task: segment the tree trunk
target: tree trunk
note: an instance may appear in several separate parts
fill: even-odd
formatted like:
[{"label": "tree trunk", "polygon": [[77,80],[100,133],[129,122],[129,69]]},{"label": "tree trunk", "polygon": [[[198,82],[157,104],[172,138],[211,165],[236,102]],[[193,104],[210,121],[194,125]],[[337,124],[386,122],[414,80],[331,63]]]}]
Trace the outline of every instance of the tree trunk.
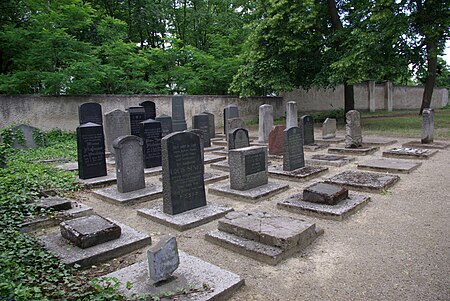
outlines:
[{"label": "tree trunk", "polygon": [[437,67],[437,53],[436,44],[437,44],[434,40],[425,38],[426,48],[427,54],[427,73],[423,95],[422,102],[420,110],[420,115],[422,112],[425,108],[430,108],[432,96],[435,84],[436,79]]}]

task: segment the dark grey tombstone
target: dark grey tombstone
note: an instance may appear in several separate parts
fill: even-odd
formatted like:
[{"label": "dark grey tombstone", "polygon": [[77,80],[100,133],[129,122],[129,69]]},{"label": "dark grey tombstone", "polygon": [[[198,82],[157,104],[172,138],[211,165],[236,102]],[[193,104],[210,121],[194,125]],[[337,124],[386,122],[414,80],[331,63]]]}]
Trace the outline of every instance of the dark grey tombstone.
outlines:
[{"label": "dark grey tombstone", "polygon": [[214,114],[213,114],[209,112],[205,111],[201,113],[204,114],[208,115],[209,120],[209,124],[210,138],[215,138],[215,118]]},{"label": "dark grey tombstone", "polygon": [[115,149],[116,164],[117,184],[117,188],[119,192],[124,193],[134,191],[145,188],[145,182],[142,147],[143,143],[142,138],[132,135],[119,137],[113,142],[113,146]]},{"label": "dark grey tombstone", "polygon": [[223,118],[224,134],[227,135],[227,120],[231,118],[237,118],[239,117],[239,113],[238,108],[236,105],[229,105],[224,108]]},{"label": "dark grey tombstone", "polygon": [[81,125],[77,129],[77,141],[78,163],[78,171],[80,179],[87,179],[99,177],[108,175],[107,174],[105,152],[105,147],[103,130],[103,126],[89,122]]},{"label": "dark grey tombstone", "polygon": [[197,129],[202,131],[203,133],[202,137],[203,141],[203,146],[205,147],[209,147],[211,146],[211,142],[209,124],[210,126],[209,120],[209,116],[206,114],[200,113],[202,114],[194,115],[192,119],[193,129]]},{"label": "dark grey tombstone", "polygon": [[[19,149],[35,148],[39,147],[44,146],[44,133],[40,129],[24,124],[20,124],[9,129],[12,133],[13,139],[11,147]],[[15,136],[20,134],[23,140]]]},{"label": "dark grey tombstone", "polygon": [[80,125],[89,122],[101,125],[103,125],[102,114],[102,109],[100,104],[96,103],[84,103],[79,106],[78,110],[79,116],[79,121]]},{"label": "dark grey tombstone", "polygon": [[183,131],[187,129],[187,126],[185,118],[184,103],[184,97],[182,96],[177,95],[172,97],[172,125],[173,131]]},{"label": "dark grey tombstone", "polygon": [[314,144],[314,120],[312,116],[308,115],[303,115],[301,118],[301,123],[303,131],[303,141],[304,145],[309,145]]},{"label": "dark grey tombstone", "polygon": [[[245,122],[240,118],[231,118],[227,120],[226,129],[227,127],[227,133],[229,133],[234,129],[239,128],[245,128]],[[226,135],[226,139],[228,139],[228,134]]]},{"label": "dark grey tombstone", "polygon": [[131,134],[130,116],[128,112],[122,111],[117,109],[115,110],[104,114],[105,123],[104,128],[105,132],[106,150],[114,154],[113,141],[117,138],[121,136],[125,136]]},{"label": "dark grey tombstone", "polygon": [[233,129],[228,135],[228,150],[237,149],[241,148],[248,147],[250,146],[248,130],[247,130],[243,128],[236,128],[238,129]]},{"label": "dark grey tombstone", "polygon": [[201,152],[200,137],[194,133],[186,132],[179,132],[170,134],[162,139],[162,164],[163,186],[163,209],[164,213],[174,215],[199,207],[206,206],[206,198],[204,182],[204,167]]},{"label": "dark grey tombstone", "polygon": [[145,119],[155,119],[156,117],[156,110],[155,103],[151,101],[143,101],[145,102],[141,102],[139,105],[143,107],[145,111]]},{"label": "dark grey tombstone", "polygon": [[303,131],[298,127],[292,127],[285,130],[284,152],[283,159],[283,171],[290,171],[298,169],[304,167],[305,165],[303,146],[303,136],[302,138]]},{"label": "dark grey tombstone", "polygon": [[200,141],[201,151],[202,161],[204,161],[204,141],[204,132],[202,130],[198,129],[190,129],[192,130],[187,130],[187,132],[190,132],[195,134],[199,136],[200,137]]},{"label": "dark grey tombstone", "polygon": [[429,108],[427,108],[423,110],[422,115],[422,133],[421,142],[422,144],[426,144],[433,143],[434,137],[434,110]]},{"label": "dark grey tombstone", "polygon": [[172,133],[172,119],[170,116],[163,114],[159,115],[161,116],[156,117],[156,119],[155,120],[160,122],[161,123],[162,137],[163,137],[171,133]]},{"label": "dark grey tombstone", "polygon": [[161,140],[162,138],[161,123],[152,119],[144,120],[140,125],[140,136],[143,140],[143,156],[144,164],[145,168],[150,168],[154,167],[161,166],[162,162],[161,155]]},{"label": "dark grey tombstone", "polygon": [[130,118],[131,135],[140,136],[140,123],[144,121],[146,119],[145,116],[145,112],[144,108],[140,106],[135,106],[137,107],[130,107],[126,110],[129,112]]}]

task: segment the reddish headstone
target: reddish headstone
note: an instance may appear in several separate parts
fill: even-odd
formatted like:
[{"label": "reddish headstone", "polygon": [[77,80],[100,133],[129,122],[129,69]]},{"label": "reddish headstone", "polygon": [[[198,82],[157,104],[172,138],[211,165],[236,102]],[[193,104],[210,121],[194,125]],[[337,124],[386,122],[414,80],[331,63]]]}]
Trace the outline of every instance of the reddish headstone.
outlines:
[{"label": "reddish headstone", "polygon": [[269,134],[269,155],[283,155],[284,149],[284,131],[286,127],[282,125],[278,125],[273,128],[273,129]]}]

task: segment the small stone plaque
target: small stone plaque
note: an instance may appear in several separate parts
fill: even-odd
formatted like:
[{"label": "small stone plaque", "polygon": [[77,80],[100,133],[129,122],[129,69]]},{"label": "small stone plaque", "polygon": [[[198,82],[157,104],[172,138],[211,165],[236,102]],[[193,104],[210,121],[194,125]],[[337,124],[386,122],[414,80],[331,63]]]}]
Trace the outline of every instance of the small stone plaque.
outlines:
[{"label": "small stone plaque", "polygon": [[78,171],[80,179],[88,179],[105,176],[107,175],[104,138],[103,129],[101,125],[90,123],[84,123],[77,128],[77,141],[78,163]]},{"label": "small stone plaque", "polygon": [[126,110],[129,112],[130,119],[130,123],[131,135],[134,135],[140,137],[140,123],[144,121],[145,119],[145,110],[144,108],[140,106],[135,106],[137,107],[130,107]]},{"label": "small stone plaque", "polygon": [[140,123],[140,135],[143,140],[143,146],[144,168],[151,168],[161,166],[162,162],[161,155],[161,142],[162,136],[161,123],[152,119],[149,119]]},{"label": "small stone plaque", "polygon": [[84,103],[79,106],[78,110],[79,116],[79,121],[80,125],[84,124],[89,122],[97,124],[102,125],[102,109],[100,104],[96,103]]},{"label": "small stone plaque", "polygon": [[178,267],[180,263],[176,238],[169,235],[164,235],[157,244],[153,245],[148,249],[147,254],[149,275],[152,280],[158,282],[166,280],[170,278],[172,274]]},{"label": "small stone plaque", "polygon": [[348,198],[348,190],[341,186],[332,184],[324,183],[316,183],[304,189],[303,194],[303,200],[310,202],[323,204],[334,205],[347,198]]},{"label": "small stone plaque", "polygon": [[152,101],[143,101],[145,102],[141,102],[139,105],[143,107],[145,111],[145,119],[155,119],[156,117],[156,107],[154,102]]},{"label": "small stone plaque", "polygon": [[261,153],[250,154],[245,156],[245,174],[246,176],[260,172],[265,171],[266,167],[266,157],[264,152],[259,152]]},{"label": "small stone plaque", "polygon": [[314,144],[314,120],[312,116],[308,115],[304,115],[301,117],[301,121],[303,133],[303,141],[304,145],[310,145]]}]

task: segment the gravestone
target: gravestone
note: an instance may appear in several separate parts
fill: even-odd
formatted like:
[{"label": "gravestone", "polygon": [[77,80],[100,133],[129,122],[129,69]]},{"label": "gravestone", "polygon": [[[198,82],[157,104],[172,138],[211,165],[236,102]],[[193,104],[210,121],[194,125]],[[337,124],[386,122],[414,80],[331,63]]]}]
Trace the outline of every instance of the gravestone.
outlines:
[{"label": "gravestone", "polygon": [[301,118],[301,122],[303,133],[303,141],[304,145],[310,145],[314,144],[314,121],[311,115],[303,115]]},{"label": "gravestone", "polygon": [[227,127],[228,123],[228,119],[234,118],[238,118],[239,117],[239,113],[238,108],[237,106],[232,104],[233,105],[229,105],[224,108],[223,118],[224,134],[227,135],[227,131],[228,131]]},{"label": "gravestone", "polygon": [[209,116],[206,114],[200,113],[202,114],[194,115],[193,117],[192,126],[193,124],[193,129],[197,129],[202,131],[203,132],[202,136],[203,144],[204,147],[210,147],[211,145],[210,130],[209,125],[210,127]]},{"label": "gravestone", "polygon": [[103,127],[100,125],[88,122],[81,125],[77,128],[77,142],[78,164],[79,179],[87,179],[105,176],[107,175],[106,165],[105,150]]},{"label": "gravestone", "polygon": [[[285,132],[286,127],[281,125],[278,125],[274,127],[274,129],[270,132],[269,137],[269,155],[275,155],[279,156],[283,155],[284,149],[284,141],[285,135],[284,130]],[[294,126],[289,126],[292,127]]]},{"label": "gravestone", "polygon": [[335,205],[344,199],[348,198],[348,189],[345,188],[338,185],[320,182],[307,187],[303,191],[303,197],[304,201],[315,203],[331,205]]},{"label": "gravestone", "polygon": [[163,114],[159,115],[161,116],[156,117],[156,119],[155,120],[160,122],[161,124],[162,137],[163,137],[171,133],[172,133],[172,119],[170,116]]},{"label": "gravestone", "polygon": [[422,115],[422,134],[421,143],[424,144],[433,143],[434,135],[434,110],[430,108],[428,108],[423,110]]},{"label": "gravestone", "polygon": [[283,171],[292,171],[300,168],[305,167],[305,164],[303,148],[302,130],[298,127],[292,127],[284,131],[285,134],[283,162]]},{"label": "gravestone", "polygon": [[267,162],[268,164],[267,153],[267,147],[263,146],[252,146],[254,147],[249,147],[231,150],[229,152],[230,178],[230,188],[237,190],[248,190],[268,183]]},{"label": "gravestone", "polygon": [[117,137],[129,135],[131,134],[130,116],[128,112],[122,111],[117,109],[115,110],[104,114],[105,124],[105,130],[106,150],[114,154],[113,142]]},{"label": "gravestone", "polygon": [[129,114],[130,118],[130,129],[131,135],[140,136],[140,123],[144,121],[145,119],[145,111],[143,107],[137,106],[135,107],[129,107],[127,110]]},{"label": "gravestone", "polygon": [[173,131],[183,131],[187,129],[187,125],[185,120],[184,101],[184,97],[179,95],[176,95],[172,97],[172,127]]},{"label": "gravestone", "polygon": [[258,142],[264,143],[268,143],[268,140],[269,134],[273,127],[273,107],[270,105],[266,104],[259,106],[259,121]]},{"label": "gravestone", "polygon": [[145,119],[153,119],[153,121],[156,117],[156,110],[155,103],[152,101],[143,101],[145,102],[141,102],[139,105],[143,107],[145,111]]},{"label": "gravestone", "polygon": [[198,129],[192,129],[187,131],[195,134],[199,136],[200,140],[200,146],[201,152],[202,162],[205,162],[204,157],[204,132],[202,130]]},{"label": "gravestone", "polygon": [[175,237],[168,235],[164,235],[157,244],[151,246],[147,251],[148,267],[149,275],[150,279],[156,282],[167,280],[171,278],[172,274],[178,267],[180,263],[178,251],[177,242]]},{"label": "gravestone", "polygon": [[206,205],[206,199],[204,181],[204,166],[201,153],[200,138],[198,135],[188,132],[179,132],[170,134],[162,139],[162,158],[163,192],[163,211],[167,214],[173,215]]},{"label": "gravestone", "polygon": [[9,130],[13,138],[11,147],[19,149],[35,148],[44,146],[45,143],[44,134],[40,129],[25,124],[21,124],[10,128]]},{"label": "gravestone", "polygon": [[84,103],[79,106],[78,110],[79,116],[79,121],[80,125],[84,124],[89,122],[101,125],[103,125],[102,116],[102,109],[100,104],[96,103]]},{"label": "gravestone", "polygon": [[243,128],[236,128],[231,131],[228,135],[228,150],[237,149],[241,148],[248,147],[250,146],[249,139],[249,135],[247,130]]},{"label": "gravestone", "polygon": [[141,138],[133,135],[126,136],[122,136],[118,138],[112,143],[115,150],[116,158],[117,189],[120,193],[124,193],[134,191],[145,188],[144,168],[143,161],[143,154],[142,147],[143,143]]},{"label": "gravestone", "polygon": [[345,147],[348,148],[357,148],[362,146],[362,139],[360,119],[360,113],[355,110],[351,110],[346,113],[346,126],[345,143]]},{"label": "gravestone", "polygon": [[214,114],[213,114],[209,112],[205,111],[201,113],[204,114],[208,115],[209,124],[209,128],[210,134],[209,133],[210,138],[215,138],[215,118]]},{"label": "gravestone", "polygon": [[[228,119],[227,122],[226,126],[227,128],[227,133],[230,133],[233,129],[240,128],[245,128],[245,122],[240,118],[230,118],[232,119]],[[226,134],[226,139],[228,138],[228,134]]]},{"label": "gravestone", "polygon": [[326,118],[322,126],[322,138],[324,139],[328,139],[335,138],[336,136],[336,119],[330,118]]},{"label": "gravestone", "polygon": [[161,166],[162,162],[161,155],[161,140],[162,138],[161,123],[152,119],[144,120],[140,125],[140,135],[143,141],[143,153],[144,167],[149,168]]},{"label": "gravestone", "polygon": [[288,129],[291,127],[298,127],[298,120],[297,103],[294,101],[288,101],[286,105],[286,128]]}]

